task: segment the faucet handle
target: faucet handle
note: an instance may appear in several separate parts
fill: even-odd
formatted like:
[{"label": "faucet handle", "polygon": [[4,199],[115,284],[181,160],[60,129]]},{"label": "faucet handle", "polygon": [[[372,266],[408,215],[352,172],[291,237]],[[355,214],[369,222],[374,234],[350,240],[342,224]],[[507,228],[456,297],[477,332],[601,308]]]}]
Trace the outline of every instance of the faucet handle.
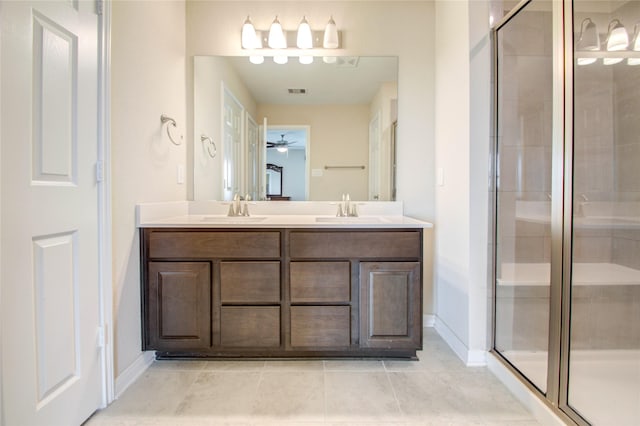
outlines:
[{"label": "faucet handle", "polygon": [[338,207],[336,216],[338,217],[342,217],[345,216],[345,212],[343,210],[342,204],[340,203],[338,203]]},{"label": "faucet handle", "polygon": [[228,216],[232,217],[237,215],[236,208],[235,210],[234,203],[230,203],[227,215]]}]

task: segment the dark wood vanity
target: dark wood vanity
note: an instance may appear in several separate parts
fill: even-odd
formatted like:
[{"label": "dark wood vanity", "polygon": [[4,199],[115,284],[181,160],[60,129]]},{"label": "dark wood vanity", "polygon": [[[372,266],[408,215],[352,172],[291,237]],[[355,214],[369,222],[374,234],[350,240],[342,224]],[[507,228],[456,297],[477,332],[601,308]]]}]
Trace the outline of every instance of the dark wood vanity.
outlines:
[{"label": "dark wood vanity", "polygon": [[150,228],[141,228],[143,350],[156,350],[157,357],[288,357],[395,357],[414,358],[422,343],[422,228],[272,228]]}]

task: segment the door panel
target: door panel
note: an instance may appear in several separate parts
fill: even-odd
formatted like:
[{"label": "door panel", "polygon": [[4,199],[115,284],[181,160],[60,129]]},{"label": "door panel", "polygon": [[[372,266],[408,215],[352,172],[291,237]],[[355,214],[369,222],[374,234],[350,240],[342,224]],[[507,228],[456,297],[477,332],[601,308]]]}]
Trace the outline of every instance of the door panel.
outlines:
[{"label": "door panel", "polygon": [[500,354],[519,370],[543,392],[547,390],[550,285],[551,279],[551,219],[552,139],[553,47],[551,37],[539,39],[537,44],[531,43],[529,34],[550,34],[552,29],[551,1],[533,0],[497,31],[498,68],[497,73],[498,99],[497,178],[496,231],[495,348]]},{"label": "door panel", "polygon": [[211,345],[211,279],[210,264],[206,262],[149,262],[149,280],[148,321],[150,332],[148,338],[149,346],[144,349],[171,350],[207,348]]},{"label": "door panel", "polygon": [[421,344],[421,275],[419,262],[361,262],[360,267],[360,298],[361,302],[360,323],[360,345],[368,347],[400,347],[419,348]]},{"label": "door panel", "polygon": [[100,309],[98,217],[98,188],[94,173],[98,156],[98,18],[94,1],[54,1],[40,2],[2,2],[0,9],[1,26],[2,127],[1,132],[2,190],[2,324],[2,376],[4,421],[8,424],[80,424],[102,404],[102,350],[99,346]]}]

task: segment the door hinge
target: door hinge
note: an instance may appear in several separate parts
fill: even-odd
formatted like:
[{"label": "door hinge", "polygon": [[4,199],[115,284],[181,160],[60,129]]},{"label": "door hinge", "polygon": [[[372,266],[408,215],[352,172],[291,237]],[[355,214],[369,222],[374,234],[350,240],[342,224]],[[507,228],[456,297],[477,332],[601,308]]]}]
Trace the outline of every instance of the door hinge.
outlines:
[{"label": "door hinge", "polygon": [[98,182],[102,182],[104,179],[104,164],[102,161],[98,161],[96,164],[96,181]]},{"label": "door hinge", "polygon": [[103,14],[104,4],[104,0],[96,0],[96,11],[97,15],[102,16]]},{"label": "door hinge", "polygon": [[97,343],[99,348],[104,348],[106,345],[106,339],[105,326],[100,326],[98,329]]}]

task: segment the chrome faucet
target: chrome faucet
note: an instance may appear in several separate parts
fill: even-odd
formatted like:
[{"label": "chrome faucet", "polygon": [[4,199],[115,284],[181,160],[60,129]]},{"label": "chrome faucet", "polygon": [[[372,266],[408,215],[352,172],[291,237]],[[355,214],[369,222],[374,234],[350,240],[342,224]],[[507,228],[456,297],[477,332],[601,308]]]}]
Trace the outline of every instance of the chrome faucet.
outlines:
[{"label": "chrome faucet", "polygon": [[248,202],[251,198],[249,194],[246,195],[244,199],[244,204],[242,204],[243,198],[237,193],[233,196],[233,201],[229,205],[227,216],[233,217],[246,216],[250,216],[248,206]]},{"label": "chrome faucet", "polygon": [[339,217],[358,217],[357,205],[355,203],[351,203],[350,196],[348,193],[342,195],[342,202],[338,203],[338,208],[336,216]]}]

